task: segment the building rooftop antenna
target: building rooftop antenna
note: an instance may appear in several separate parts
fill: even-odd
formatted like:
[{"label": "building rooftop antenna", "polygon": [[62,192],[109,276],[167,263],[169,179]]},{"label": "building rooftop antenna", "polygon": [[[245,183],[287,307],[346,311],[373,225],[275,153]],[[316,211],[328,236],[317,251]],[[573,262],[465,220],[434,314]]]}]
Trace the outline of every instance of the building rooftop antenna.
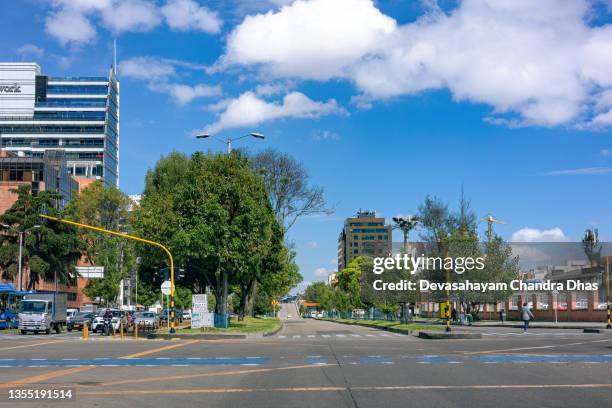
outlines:
[{"label": "building rooftop antenna", "polygon": [[116,41],[116,37],[113,41],[113,59],[114,57],[113,69],[116,77],[118,75],[117,62],[117,54]]}]

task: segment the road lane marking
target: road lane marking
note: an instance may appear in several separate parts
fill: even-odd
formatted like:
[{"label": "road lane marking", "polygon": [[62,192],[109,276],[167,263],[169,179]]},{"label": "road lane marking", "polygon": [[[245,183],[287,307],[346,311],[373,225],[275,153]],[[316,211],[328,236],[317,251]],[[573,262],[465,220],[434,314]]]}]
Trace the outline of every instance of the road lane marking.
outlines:
[{"label": "road lane marking", "polygon": [[[17,385],[40,383],[54,378],[66,376],[71,374],[85,372],[96,367],[93,365],[85,365],[77,367],[70,368],[63,370],[55,370],[47,373],[31,376],[1,384],[0,383],[0,388],[5,388]],[[159,351],[163,351],[180,347],[196,342],[198,340],[192,340],[187,342],[164,347],[133,354],[121,357],[119,358],[127,359],[145,355],[152,354]],[[62,342],[60,341],[56,341],[54,342],[45,342],[45,344]],[[43,343],[36,343],[39,345]]]},{"label": "road lane marking", "polygon": [[15,346],[0,348],[0,351],[10,350],[23,348],[34,347],[41,345],[54,344],[59,343],[63,343],[66,341],[60,340],[52,340],[54,341],[49,341],[41,342],[31,343]]},{"label": "road lane marking", "polygon": [[578,345],[582,345],[586,344],[603,342],[612,341],[612,338],[608,339],[599,340],[584,342],[568,343],[551,345],[526,347],[508,349],[492,350],[479,351],[469,352],[463,352],[464,355],[485,354],[501,352],[514,351],[530,350],[537,349],[546,349],[560,347]]},{"label": "road lane marking", "polygon": [[354,391],[407,391],[430,390],[456,390],[469,389],[473,390],[506,389],[516,390],[529,389],[581,389],[612,388],[612,384],[602,384],[508,384],[486,385],[422,385],[388,386],[365,386],[347,387],[333,386],[311,387],[288,387],[266,388],[203,388],[167,390],[158,388],[145,390],[136,390],[132,389],[122,390],[94,391],[80,391],[79,396],[138,395],[165,395],[188,394],[219,394],[238,393],[301,392],[323,392]]},{"label": "road lane marking", "polygon": [[[288,370],[312,368],[317,368],[321,366],[314,366],[310,364],[304,365],[282,367],[253,369],[245,370],[236,370],[216,372],[209,372],[205,373],[181,375],[161,376],[135,379],[111,381],[93,385],[82,385],[79,387],[88,387],[111,386],[127,384],[134,384],[147,383],[151,382],[156,383],[162,381],[181,380],[186,379],[212,377],[242,375],[262,373]],[[326,364],[330,366],[337,364]]]},{"label": "road lane marking", "polygon": [[21,385],[39,383],[47,381],[57,377],[61,377],[72,374],[86,371],[91,370],[94,366],[81,366],[79,367],[66,369],[57,371],[57,370],[42,374],[26,377],[21,379],[15,380],[0,384],[0,388],[8,388],[13,387],[17,385]]},{"label": "road lane marking", "polygon": [[187,341],[158,348],[148,350],[120,357],[120,359],[126,359],[139,357],[152,354],[163,351],[165,351],[182,347],[198,342],[198,340],[190,340]]}]

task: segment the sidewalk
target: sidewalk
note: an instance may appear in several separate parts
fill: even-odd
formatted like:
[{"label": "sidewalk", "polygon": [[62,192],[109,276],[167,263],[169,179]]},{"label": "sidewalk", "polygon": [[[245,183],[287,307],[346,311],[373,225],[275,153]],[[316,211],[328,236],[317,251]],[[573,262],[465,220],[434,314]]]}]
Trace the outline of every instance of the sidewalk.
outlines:
[{"label": "sidewalk", "polygon": [[[529,322],[529,328],[563,329],[583,329],[587,328],[592,329],[606,329],[606,322],[557,322],[559,323],[544,321],[532,321]],[[479,321],[473,323],[473,326],[482,327],[516,327],[523,328],[523,321],[506,321],[503,325],[501,322],[491,321]]]},{"label": "sidewalk", "polygon": [[[558,323],[546,321],[538,321],[530,320],[530,328],[557,329],[605,329],[607,322],[558,322]],[[472,323],[471,327],[498,327],[523,328],[523,321],[505,321],[503,324],[499,321],[480,320]],[[446,323],[439,319],[420,319],[416,322],[430,324],[444,324]],[[461,325],[452,325],[456,327]],[[470,327],[466,325],[465,327]]]}]

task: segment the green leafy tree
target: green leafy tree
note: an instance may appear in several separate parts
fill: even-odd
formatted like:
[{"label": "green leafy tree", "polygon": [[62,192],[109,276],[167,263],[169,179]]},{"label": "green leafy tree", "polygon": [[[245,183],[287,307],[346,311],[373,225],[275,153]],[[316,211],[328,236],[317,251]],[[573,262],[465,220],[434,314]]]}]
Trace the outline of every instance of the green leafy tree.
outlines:
[{"label": "green leafy tree", "polygon": [[[283,263],[273,259],[283,245],[262,179],[251,167],[247,159],[237,151],[229,155],[205,154],[198,152],[190,158],[177,154],[161,159],[155,169],[149,172],[144,196],[134,218],[134,229],[142,236],[167,244],[175,257],[176,263],[183,266],[186,272],[182,284],[200,293],[207,286],[211,287],[216,296],[216,313],[224,313],[231,286],[235,287],[241,318],[246,312],[246,300],[256,282],[261,281],[266,274],[277,274],[283,270]],[[159,285],[160,279],[157,270],[165,262],[162,254],[141,247],[139,251],[142,259],[143,279],[153,285]]]},{"label": "green leafy tree", "polygon": [[[109,304],[114,303],[120,289],[121,280],[125,278],[135,262],[134,246],[133,241],[85,229],[79,229],[79,235],[86,244],[84,254],[90,264],[104,267],[104,277],[100,279],[90,279],[84,289],[84,293],[91,298],[99,297]],[[79,193],[70,203],[66,211],[68,217],[79,222],[115,231],[128,232],[130,200],[128,196],[115,187],[105,187],[100,181],[96,181]]]},{"label": "green leafy tree", "polygon": [[[28,290],[35,289],[37,282],[41,279],[66,284],[74,284],[76,277],[75,265],[80,257],[83,245],[76,232],[75,228],[65,224],[52,222],[45,222],[38,214],[45,213],[54,216],[61,216],[60,212],[54,207],[61,197],[57,192],[43,191],[33,197],[29,185],[24,185],[10,191],[18,196],[16,201],[4,214],[0,215],[0,223],[11,227],[0,236],[0,267],[4,276],[8,278],[14,277],[18,270],[19,238],[16,232],[32,229],[24,236],[22,259],[23,271],[30,269],[29,278],[25,285]],[[37,225],[41,227],[31,229]]]},{"label": "green leafy tree", "polygon": [[192,298],[193,292],[188,288],[177,286],[175,288],[175,306],[179,309],[185,310],[187,309],[191,309],[192,305]]}]

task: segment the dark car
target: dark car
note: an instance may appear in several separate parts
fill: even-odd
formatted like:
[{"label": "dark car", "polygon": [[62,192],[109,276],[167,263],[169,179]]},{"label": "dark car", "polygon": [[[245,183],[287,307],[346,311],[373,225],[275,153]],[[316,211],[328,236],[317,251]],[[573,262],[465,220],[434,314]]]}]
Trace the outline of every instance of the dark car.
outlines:
[{"label": "dark car", "polygon": [[77,330],[82,331],[84,327],[85,322],[91,330],[93,319],[95,318],[96,314],[92,312],[79,312],[73,316],[67,324],[67,331]]}]

